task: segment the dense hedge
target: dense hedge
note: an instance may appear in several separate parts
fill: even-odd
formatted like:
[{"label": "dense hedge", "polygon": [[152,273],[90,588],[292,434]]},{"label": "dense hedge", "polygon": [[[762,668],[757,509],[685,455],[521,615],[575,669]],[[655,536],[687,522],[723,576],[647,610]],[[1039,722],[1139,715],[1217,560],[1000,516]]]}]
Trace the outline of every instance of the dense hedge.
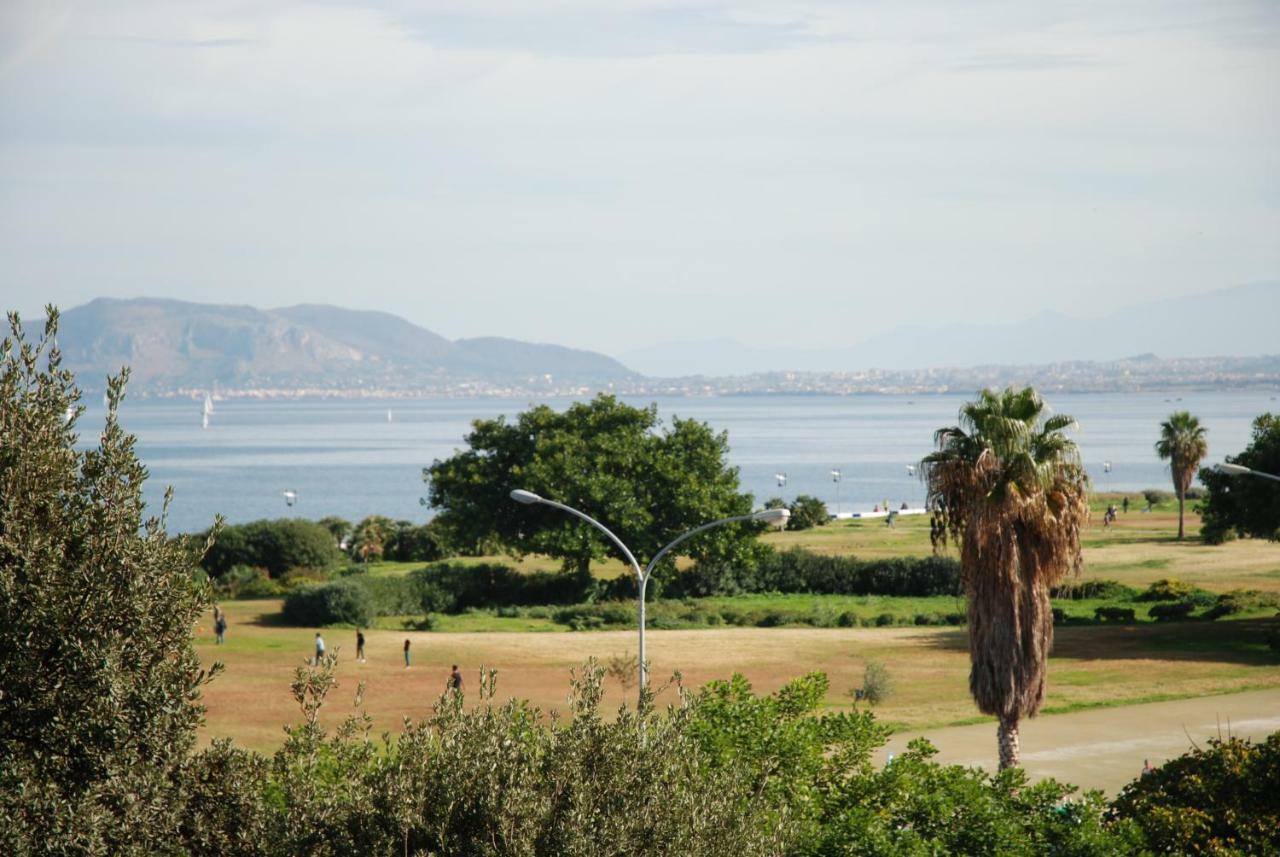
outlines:
[{"label": "dense hedge", "polygon": [[219,576],[238,565],[265,569],[274,578],[293,568],[328,568],[342,557],[331,532],[320,524],[302,519],[253,520],[247,524],[224,526],[218,534],[214,543],[202,560],[202,567],[212,575]]},{"label": "dense hedge", "polygon": [[375,616],[373,601],[368,587],[357,580],[346,578],[318,586],[306,586],[293,590],[286,596],[283,607],[283,621],[287,624],[296,626],[315,627],[341,623],[363,626],[369,625]]},{"label": "dense hedge", "polygon": [[768,592],[855,595],[873,595],[918,597],[959,594],[960,588],[960,567],[956,560],[945,557],[899,558],[861,560],[851,557],[819,555],[799,548],[765,556],[755,568],[717,564],[704,564],[674,576],[663,588],[662,594],[671,597],[694,597]]}]

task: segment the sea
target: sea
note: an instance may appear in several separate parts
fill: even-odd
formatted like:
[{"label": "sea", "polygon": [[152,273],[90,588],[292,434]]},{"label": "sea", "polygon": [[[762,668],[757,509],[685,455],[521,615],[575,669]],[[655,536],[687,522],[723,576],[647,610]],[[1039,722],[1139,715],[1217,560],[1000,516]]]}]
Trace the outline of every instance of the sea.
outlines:
[{"label": "sea", "polygon": [[[566,408],[572,399],[316,399],[215,401],[207,429],[202,427],[202,400],[126,399],[119,412],[122,426],[137,437],[137,453],[150,472],[144,495],[156,514],[167,485],[175,490],[166,525],[171,534],[208,529],[217,513],[233,523],[262,518],[340,516],[354,522],[372,513],[421,523],[430,517],[422,468],[463,448],[472,421],[504,415],[511,418],[534,403]],[[625,399],[633,405],[656,404],[661,418],[696,418],[729,435],[729,463],[738,468],[742,487],[761,503],[767,498],[815,494],[836,514],[873,510],[879,504],[921,506],[925,495],[917,464],[932,449],[935,429],[956,424],[959,407],[971,396],[939,395],[746,396]],[[1097,490],[1124,491],[1171,487],[1167,465],[1153,452],[1161,421],[1176,409],[1192,411],[1208,429],[1210,464],[1242,450],[1249,441],[1252,420],[1261,412],[1280,412],[1280,404],[1271,392],[1212,392],[1160,393],[1057,394],[1048,398],[1053,412],[1073,415],[1080,425],[1073,433]],[[105,414],[101,404],[91,403],[76,425],[82,446],[95,444]]]}]

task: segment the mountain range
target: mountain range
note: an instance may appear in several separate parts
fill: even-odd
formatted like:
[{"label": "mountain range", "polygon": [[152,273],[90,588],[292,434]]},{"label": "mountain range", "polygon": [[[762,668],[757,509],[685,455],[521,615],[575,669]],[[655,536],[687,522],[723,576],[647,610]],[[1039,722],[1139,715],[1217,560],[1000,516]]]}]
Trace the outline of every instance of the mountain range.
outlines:
[{"label": "mountain range", "polygon": [[524,389],[602,386],[636,377],[635,373],[614,359],[598,353],[492,337],[452,341],[392,314],[319,305],[301,305],[271,310],[148,298],[125,300],[101,298],[63,312],[58,337],[65,367],[74,371],[85,389],[97,389],[106,375],[129,365],[132,391],[157,393],[216,387],[246,390],[310,390],[444,391],[478,385],[486,389],[506,385]]},{"label": "mountain range", "polygon": [[900,328],[840,348],[818,349],[783,348],[751,345],[730,339],[670,343],[617,354],[621,361],[646,376],[667,377],[698,376],[720,377],[779,371],[844,372],[874,368],[898,370],[976,366],[1046,364],[1067,361],[1113,361],[1153,351],[1165,359],[1216,356],[1249,357],[1280,353],[1280,282],[1266,282],[1124,307],[1093,318],[1047,312],[1016,323],[984,325],[959,324],[936,327],[913,326]]}]

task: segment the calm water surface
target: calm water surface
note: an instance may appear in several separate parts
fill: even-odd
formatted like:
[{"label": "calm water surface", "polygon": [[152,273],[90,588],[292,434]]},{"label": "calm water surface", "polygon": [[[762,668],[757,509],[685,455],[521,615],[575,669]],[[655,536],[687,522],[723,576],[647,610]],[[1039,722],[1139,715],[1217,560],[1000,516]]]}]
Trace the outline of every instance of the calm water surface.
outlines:
[{"label": "calm water surface", "polygon": [[[208,429],[201,429],[201,401],[126,401],[120,414],[123,426],[138,436],[138,453],[150,471],[147,500],[157,508],[166,484],[176,489],[169,521],[170,533],[203,530],[219,512],[232,522],[293,515],[316,518],[333,513],[353,521],[373,513],[423,521],[421,468],[461,447],[471,420],[518,413],[530,404],[524,400],[218,401]],[[634,405],[656,401],[661,416],[695,417],[729,433],[732,463],[740,468],[743,487],[758,498],[812,493],[844,511],[923,501],[923,486],[906,469],[930,451],[934,429],[955,423],[959,406],[970,396],[917,396],[659,398],[627,400]],[[1248,441],[1251,420],[1261,412],[1280,410],[1280,403],[1266,393],[1111,394],[1057,395],[1049,400],[1055,411],[1071,414],[1081,423],[1075,435],[1099,490],[1168,488],[1167,468],[1153,453],[1159,422],[1175,409],[1190,409],[1208,428],[1211,462],[1241,450]],[[93,440],[104,412],[92,406],[77,424],[84,440]],[[297,491],[297,505],[287,508],[283,491]],[[778,488],[775,473],[787,474],[786,486]],[[831,477],[833,467],[843,472],[838,485]],[[547,402],[560,409],[570,402],[566,399]]]}]

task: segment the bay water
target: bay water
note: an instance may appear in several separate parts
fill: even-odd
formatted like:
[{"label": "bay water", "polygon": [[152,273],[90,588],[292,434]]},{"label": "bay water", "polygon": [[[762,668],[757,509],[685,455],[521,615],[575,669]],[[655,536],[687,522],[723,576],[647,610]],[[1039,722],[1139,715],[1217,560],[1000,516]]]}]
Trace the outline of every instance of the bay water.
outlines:
[{"label": "bay water", "polygon": [[[426,494],[422,468],[463,448],[471,421],[505,414],[510,419],[531,405],[530,401],[492,398],[400,400],[229,400],[216,402],[207,428],[201,428],[203,400],[126,400],[119,413],[123,427],[138,436],[137,452],[150,473],[145,496],[157,513],[166,484],[176,491],[167,524],[170,534],[207,529],[217,512],[233,523],[260,518],[341,516],[353,522],[371,513],[415,521],[425,521],[431,512],[419,503]],[[824,500],[833,512],[868,511],[880,504],[920,506],[925,496],[921,480],[907,469],[932,450],[934,430],[956,423],[959,407],[972,396],[951,395],[749,396],[626,399],[631,405],[657,404],[660,417],[693,417],[729,434],[731,464],[739,468],[742,487],[761,502],[767,497],[812,494]],[[1097,490],[1134,492],[1150,487],[1170,490],[1168,467],[1154,453],[1160,422],[1175,410],[1190,410],[1208,427],[1209,464],[1245,448],[1254,416],[1280,407],[1271,392],[1191,392],[1179,394],[1060,394],[1048,396],[1053,411],[1073,415],[1080,424],[1074,433]],[[76,424],[84,444],[94,443],[105,414],[94,402]],[[570,399],[549,399],[544,403],[563,409]],[[286,491],[297,493],[293,506],[287,505]]]}]

